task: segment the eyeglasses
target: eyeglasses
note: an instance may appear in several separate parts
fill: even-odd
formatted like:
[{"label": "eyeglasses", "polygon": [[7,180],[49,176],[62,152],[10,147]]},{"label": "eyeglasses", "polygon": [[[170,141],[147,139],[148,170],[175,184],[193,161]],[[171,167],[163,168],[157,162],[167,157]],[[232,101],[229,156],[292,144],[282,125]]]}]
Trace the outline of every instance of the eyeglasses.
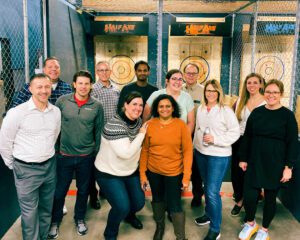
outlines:
[{"label": "eyeglasses", "polygon": [[265,91],[265,94],[270,95],[278,95],[281,93],[277,91],[270,92],[272,91]]},{"label": "eyeglasses", "polygon": [[182,82],[183,80],[183,78],[179,78],[171,77],[170,79],[174,81]]},{"label": "eyeglasses", "polygon": [[192,72],[185,72],[186,75],[195,76],[199,74],[200,73]]},{"label": "eyeglasses", "polygon": [[217,93],[219,91],[215,90],[205,90],[206,93]]},{"label": "eyeglasses", "polygon": [[105,72],[106,73],[111,71],[108,69],[101,69],[96,71],[99,72],[104,73]]}]

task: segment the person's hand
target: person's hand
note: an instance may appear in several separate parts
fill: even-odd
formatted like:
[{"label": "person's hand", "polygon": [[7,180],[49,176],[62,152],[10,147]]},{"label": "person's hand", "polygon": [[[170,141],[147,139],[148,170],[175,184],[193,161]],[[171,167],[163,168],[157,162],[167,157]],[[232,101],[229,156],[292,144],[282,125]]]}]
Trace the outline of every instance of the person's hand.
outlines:
[{"label": "person's hand", "polygon": [[214,142],[214,137],[212,135],[208,134],[207,134],[203,136],[203,141],[208,144],[213,144]]},{"label": "person's hand", "polygon": [[148,121],[144,123],[141,127],[139,131],[141,133],[146,133],[148,125]]},{"label": "person's hand", "polygon": [[283,171],[282,180],[281,178],[280,182],[284,183],[289,181],[291,179],[292,175],[292,169],[291,169],[287,167],[285,167],[285,169]]},{"label": "person's hand", "polygon": [[141,181],[141,187],[143,191],[147,191],[148,185],[148,184],[147,180],[143,180],[145,181]]},{"label": "person's hand", "polygon": [[188,184],[183,182],[182,183],[182,189],[181,187],[182,191],[187,191],[189,186],[189,182]]},{"label": "person's hand", "polygon": [[244,171],[248,170],[247,169],[247,164],[248,166],[247,162],[240,162],[239,165],[239,167]]}]

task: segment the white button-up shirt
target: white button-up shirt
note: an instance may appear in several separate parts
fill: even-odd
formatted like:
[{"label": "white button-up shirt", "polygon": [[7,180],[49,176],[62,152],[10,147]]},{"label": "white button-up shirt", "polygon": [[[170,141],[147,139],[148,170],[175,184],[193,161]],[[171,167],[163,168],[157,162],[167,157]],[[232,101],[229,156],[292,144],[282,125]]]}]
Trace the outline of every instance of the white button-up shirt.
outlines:
[{"label": "white button-up shirt", "polygon": [[39,163],[47,160],[55,155],[55,143],[59,134],[61,125],[61,114],[59,109],[55,106],[49,103],[47,107],[44,111],[40,111],[35,105],[31,97],[30,100],[16,107],[9,110],[3,121],[0,133],[0,153],[6,165],[11,169],[13,168],[13,164],[14,158],[16,158],[26,162]]}]

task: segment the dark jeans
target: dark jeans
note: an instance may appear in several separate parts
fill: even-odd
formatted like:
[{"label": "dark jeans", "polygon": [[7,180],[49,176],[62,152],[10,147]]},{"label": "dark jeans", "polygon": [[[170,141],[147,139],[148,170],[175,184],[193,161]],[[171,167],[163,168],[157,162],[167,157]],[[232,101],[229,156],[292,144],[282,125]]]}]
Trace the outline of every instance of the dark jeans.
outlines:
[{"label": "dark jeans", "polygon": [[[276,211],[276,197],[278,193],[279,189],[267,190],[269,189],[264,189],[264,200],[263,217],[263,221],[262,225],[264,228],[268,228],[275,215]],[[255,188],[253,187],[249,184],[245,183],[244,196],[244,209],[245,207],[247,221],[252,221],[255,219],[255,215],[257,207],[257,200],[261,190],[260,188]]]},{"label": "dark jeans", "polygon": [[55,192],[53,208],[52,215],[52,222],[61,223],[63,216],[63,208],[66,196],[73,178],[73,175],[75,171],[76,179],[77,195],[75,207],[75,212],[74,219],[76,220],[84,220],[87,207],[87,202],[89,191],[90,182],[92,171],[93,166],[95,158],[94,155],[82,156],[65,156],[59,155],[57,158],[57,183]]},{"label": "dark jeans", "polygon": [[168,211],[172,213],[182,212],[181,199],[181,194],[182,180],[183,176],[182,174],[175,176],[166,176],[155,173],[148,170],[147,175],[151,189],[152,195],[152,201],[155,202],[166,202]]},{"label": "dark jeans", "polygon": [[141,188],[140,183],[139,174],[123,177],[108,175],[110,176],[104,176],[104,174],[96,170],[96,178],[97,182],[101,187],[101,191],[103,190],[105,196],[111,207],[107,220],[107,224],[104,233],[105,239],[116,239],[119,230],[119,226],[122,220],[129,214],[134,214],[143,208],[145,203],[145,197],[144,193]]},{"label": "dark jeans", "polygon": [[220,191],[223,179],[230,163],[230,156],[226,157],[212,156],[202,154],[196,150],[196,160],[204,183],[205,201],[206,202],[205,213],[209,218],[211,222],[210,225],[210,229],[215,232],[220,232],[221,223],[222,219],[222,203],[220,195]]},{"label": "dark jeans", "polygon": [[238,202],[243,199],[243,192],[245,172],[239,167],[239,160],[240,162],[238,151],[239,151],[239,147],[242,140],[242,135],[232,146],[232,153],[231,172],[231,179],[234,192],[235,202]]},{"label": "dark jeans", "polygon": [[191,180],[192,184],[192,188],[193,198],[200,201],[201,200],[203,195],[204,195],[204,192],[202,184],[202,179],[200,173],[198,169],[197,162],[195,159],[195,149],[194,151],[193,158],[192,171]]}]

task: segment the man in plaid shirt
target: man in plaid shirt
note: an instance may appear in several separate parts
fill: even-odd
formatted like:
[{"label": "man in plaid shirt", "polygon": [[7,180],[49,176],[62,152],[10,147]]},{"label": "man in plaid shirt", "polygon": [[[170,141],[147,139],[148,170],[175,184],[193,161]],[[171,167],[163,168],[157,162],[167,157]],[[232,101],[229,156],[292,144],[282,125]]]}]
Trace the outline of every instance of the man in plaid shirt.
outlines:
[{"label": "man in plaid shirt", "polygon": [[[103,61],[99,61],[96,65],[96,73],[98,77],[98,81],[94,84],[92,89],[91,96],[99,100],[103,107],[104,113],[104,124],[116,114],[117,106],[119,98],[119,90],[112,85],[110,80],[111,70],[108,62]],[[92,178],[90,189],[90,204],[92,208],[96,209],[100,209],[101,206],[98,197],[98,192],[94,184],[95,180]],[[101,196],[101,191],[100,194]]]},{"label": "man in plaid shirt", "polygon": [[[46,59],[45,58],[43,65],[43,72],[47,75],[48,75],[51,80],[52,84],[52,92],[50,97],[49,98],[49,102],[55,105],[56,100],[61,96],[72,92],[72,90],[71,86],[67,83],[59,79],[60,73],[60,65],[59,60],[55,57],[50,57]],[[13,101],[12,107],[16,107],[16,106],[29,100],[31,96],[31,94],[29,90],[29,85],[30,84],[26,83],[23,88],[19,91]]]}]

